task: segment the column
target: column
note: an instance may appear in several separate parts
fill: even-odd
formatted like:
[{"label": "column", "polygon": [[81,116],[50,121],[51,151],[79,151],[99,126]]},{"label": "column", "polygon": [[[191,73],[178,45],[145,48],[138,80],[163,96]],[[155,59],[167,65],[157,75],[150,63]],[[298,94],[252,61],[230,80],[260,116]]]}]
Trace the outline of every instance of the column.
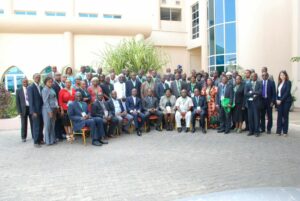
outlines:
[{"label": "column", "polygon": [[65,61],[66,65],[70,65],[73,69],[75,67],[74,64],[74,44],[73,33],[71,32],[64,32],[64,39],[65,55]]}]

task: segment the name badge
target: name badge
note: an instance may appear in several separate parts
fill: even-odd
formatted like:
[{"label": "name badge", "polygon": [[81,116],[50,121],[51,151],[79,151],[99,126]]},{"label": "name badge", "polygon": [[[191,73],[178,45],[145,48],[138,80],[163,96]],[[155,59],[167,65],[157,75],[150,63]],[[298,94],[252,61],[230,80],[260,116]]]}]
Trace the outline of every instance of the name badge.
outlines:
[{"label": "name badge", "polygon": [[221,98],[222,101],[224,99],[224,95],[222,95]]},{"label": "name badge", "polygon": [[108,115],[108,111],[104,111],[104,114],[106,118]]},{"label": "name badge", "polygon": [[169,112],[171,112],[171,107],[169,106],[166,107],[167,112],[171,113]]},{"label": "name badge", "polygon": [[193,98],[194,97],[194,93],[191,93],[191,97]]},{"label": "name badge", "polygon": [[87,114],[84,112],[81,113],[82,117],[85,117]]},{"label": "name badge", "polygon": [[197,110],[201,110],[201,107],[199,106],[197,106]]}]

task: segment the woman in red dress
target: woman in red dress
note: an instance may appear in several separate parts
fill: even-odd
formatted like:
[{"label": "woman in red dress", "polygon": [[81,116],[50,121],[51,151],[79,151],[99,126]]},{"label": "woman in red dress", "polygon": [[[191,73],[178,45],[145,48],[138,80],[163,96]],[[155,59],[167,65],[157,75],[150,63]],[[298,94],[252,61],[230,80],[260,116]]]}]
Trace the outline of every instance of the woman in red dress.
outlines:
[{"label": "woman in red dress", "polygon": [[217,87],[213,85],[213,82],[211,78],[208,78],[206,82],[206,85],[202,88],[201,93],[201,95],[206,97],[208,108],[208,127],[211,128],[217,128],[218,126],[216,120],[218,116],[218,112],[216,108],[216,104],[215,102],[218,90],[218,88]]},{"label": "woman in red dress", "polygon": [[102,93],[102,89],[99,85],[99,79],[95,77],[93,79],[92,77],[91,83],[92,81],[92,85],[87,89],[91,97],[91,103],[93,103],[96,99],[98,94],[101,93]]},{"label": "woman in red dress", "polygon": [[67,79],[65,83],[65,88],[61,89],[59,93],[59,97],[58,102],[60,107],[63,125],[66,133],[67,139],[69,141],[73,141],[74,139],[73,133],[67,111],[68,111],[68,106],[71,102],[75,100],[75,95],[76,91],[70,86],[72,85],[71,81]]}]

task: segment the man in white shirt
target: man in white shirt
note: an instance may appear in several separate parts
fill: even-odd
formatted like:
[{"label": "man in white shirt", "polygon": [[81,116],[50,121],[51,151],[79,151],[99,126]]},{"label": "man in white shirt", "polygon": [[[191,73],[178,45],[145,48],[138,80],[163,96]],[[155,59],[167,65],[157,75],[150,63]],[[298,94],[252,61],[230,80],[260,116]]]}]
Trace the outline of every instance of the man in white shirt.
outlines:
[{"label": "man in white shirt", "polygon": [[176,110],[175,117],[177,129],[179,133],[182,131],[181,119],[185,119],[185,132],[189,132],[189,129],[191,121],[191,110],[193,106],[193,102],[191,98],[187,96],[187,92],[184,88],[182,91],[181,89],[181,96],[177,99],[175,104]]},{"label": "man in white shirt", "polygon": [[115,83],[114,84],[114,89],[117,93],[117,98],[120,99],[125,98],[126,96],[126,85],[124,81],[124,79],[125,79],[123,74],[120,74],[118,78],[119,81]]}]

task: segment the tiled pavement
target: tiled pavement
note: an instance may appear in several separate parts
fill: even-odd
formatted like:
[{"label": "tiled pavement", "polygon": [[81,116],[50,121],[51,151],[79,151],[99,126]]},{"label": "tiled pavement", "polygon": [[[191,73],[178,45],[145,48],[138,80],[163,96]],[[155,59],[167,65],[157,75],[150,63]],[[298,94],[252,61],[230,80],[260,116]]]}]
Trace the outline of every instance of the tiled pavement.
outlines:
[{"label": "tiled pavement", "polygon": [[291,126],[290,134],[287,138],[264,134],[260,138],[246,136],[247,133],[223,135],[211,130],[205,135],[200,133],[194,134],[189,134],[173,132],[152,132],[139,137],[133,134],[123,136],[110,140],[108,145],[100,147],[94,147],[89,144],[85,147],[81,144],[81,138],[73,144],[62,142],[53,146],[44,146],[39,149],[34,148],[30,138],[25,144],[20,141],[19,131],[3,129],[3,120],[1,120],[0,141],[0,200],[18,201],[23,200],[29,201],[58,200],[79,200],[88,201],[92,200],[111,201],[167,201],[211,192],[248,187],[277,186],[293,186],[300,187],[300,128],[295,125]]}]

